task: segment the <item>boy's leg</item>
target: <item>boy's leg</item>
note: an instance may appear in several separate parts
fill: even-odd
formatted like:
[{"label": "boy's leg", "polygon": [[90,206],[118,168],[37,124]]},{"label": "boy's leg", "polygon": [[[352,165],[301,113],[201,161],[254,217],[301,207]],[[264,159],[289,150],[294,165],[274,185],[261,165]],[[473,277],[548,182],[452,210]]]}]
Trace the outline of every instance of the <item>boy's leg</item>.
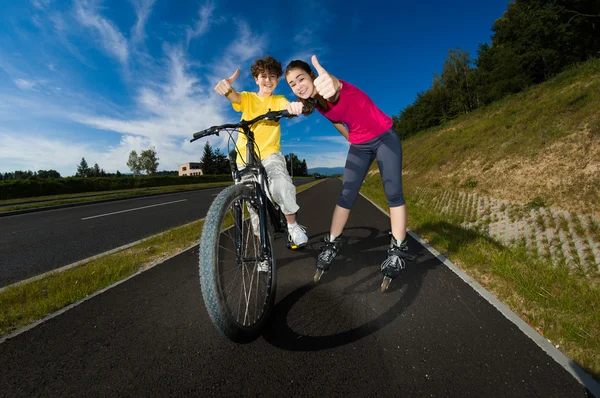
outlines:
[{"label": "boy's leg", "polygon": [[294,246],[302,246],[306,244],[308,240],[303,227],[297,224],[296,219],[296,214],[299,209],[296,199],[296,189],[288,172],[284,156],[279,151],[262,160],[262,163],[266,171],[269,182],[269,189],[274,201],[280,206],[288,222],[288,229],[291,242]]}]

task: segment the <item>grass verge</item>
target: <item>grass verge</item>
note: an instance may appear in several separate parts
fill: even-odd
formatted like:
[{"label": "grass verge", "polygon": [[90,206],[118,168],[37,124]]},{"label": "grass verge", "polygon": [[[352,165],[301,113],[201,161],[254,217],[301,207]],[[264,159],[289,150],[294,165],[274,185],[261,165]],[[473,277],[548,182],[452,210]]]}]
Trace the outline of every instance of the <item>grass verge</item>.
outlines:
[{"label": "grass verge", "polygon": [[[413,231],[498,298],[514,312],[600,382],[600,281],[598,277],[582,276],[569,271],[568,267],[558,267],[522,246],[513,248],[505,246],[479,231],[463,228],[451,217],[445,217],[411,200],[411,189],[407,189],[407,203],[409,215],[409,228]],[[361,189],[362,193],[383,208],[388,209],[379,173],[366,180]]]},{"label": "grass verge", "polygon": [[[198,242],[204,221],[203,219],[161,233],[125,250],[99,258],[62,272],[56,272],[38,280],[11,286],[0,293],[0,336],[4,336],[15,330],[63,308],[136,273],[149,268],[160,263],[165,259],[186,249]],[[317,180],[297,188],[297,193],[305,190],[325,180]]]}]

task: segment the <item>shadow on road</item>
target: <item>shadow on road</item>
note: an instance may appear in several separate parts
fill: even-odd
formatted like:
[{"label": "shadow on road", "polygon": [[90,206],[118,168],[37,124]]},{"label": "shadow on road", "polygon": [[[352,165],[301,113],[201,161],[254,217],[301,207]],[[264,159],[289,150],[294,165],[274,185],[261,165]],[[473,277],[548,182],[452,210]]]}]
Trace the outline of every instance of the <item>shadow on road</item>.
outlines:
[{"label": "shadow on road", "polygon": [[[428,271],[442,264],[425,249],[409,237],[409,248],[419,256],[416,260],[409,263],[399,278],[394,280],[385,294],[380,293],[381,275],[379,265],[384,258],[389,240],[387,231],[383,232],[373,228],[348,228],[344,233],[348,238],[331,268],[316,285],[311,281],[297,288],[278,302],[272,315],[272,321],[263,334],[266,341],[276,347],[292,351],[315,351],[333,348],[353,343],[382,329],[399,317],[413,302],[418,295]],[[301,254],[302,258],[310,257],[315,258],[319,251],[317,247],[309,247]],[[279,269],[298,259],[297,255],[290,259],[285,259],[278,265]],[[310,237],[314,241],[325,233]]]}]

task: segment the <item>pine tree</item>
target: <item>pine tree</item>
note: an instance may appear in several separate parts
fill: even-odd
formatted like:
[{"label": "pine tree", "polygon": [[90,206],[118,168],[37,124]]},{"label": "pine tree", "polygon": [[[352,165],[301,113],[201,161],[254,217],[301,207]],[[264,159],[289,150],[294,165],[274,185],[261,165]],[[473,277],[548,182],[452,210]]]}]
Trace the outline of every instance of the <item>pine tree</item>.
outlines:
[{"label": "pine tree", "polygon": [[81,177],[86,177],[89,175],[90,169],[85,159],[85,158],[82,157],[82,159],[77,169],[77,171],[76,176]]}]

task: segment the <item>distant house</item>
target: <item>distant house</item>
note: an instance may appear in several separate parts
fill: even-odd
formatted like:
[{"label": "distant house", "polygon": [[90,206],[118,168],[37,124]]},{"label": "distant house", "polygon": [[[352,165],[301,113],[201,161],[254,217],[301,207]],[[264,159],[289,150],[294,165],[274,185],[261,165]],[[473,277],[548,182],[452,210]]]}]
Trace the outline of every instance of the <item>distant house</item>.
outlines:
[{"label": "distant house", "polygon": [[203,175],[203,172],[201,168],[201,163],[194,162],[191,162],[181,165],[178,166],[178,170],[179,176]]}]

